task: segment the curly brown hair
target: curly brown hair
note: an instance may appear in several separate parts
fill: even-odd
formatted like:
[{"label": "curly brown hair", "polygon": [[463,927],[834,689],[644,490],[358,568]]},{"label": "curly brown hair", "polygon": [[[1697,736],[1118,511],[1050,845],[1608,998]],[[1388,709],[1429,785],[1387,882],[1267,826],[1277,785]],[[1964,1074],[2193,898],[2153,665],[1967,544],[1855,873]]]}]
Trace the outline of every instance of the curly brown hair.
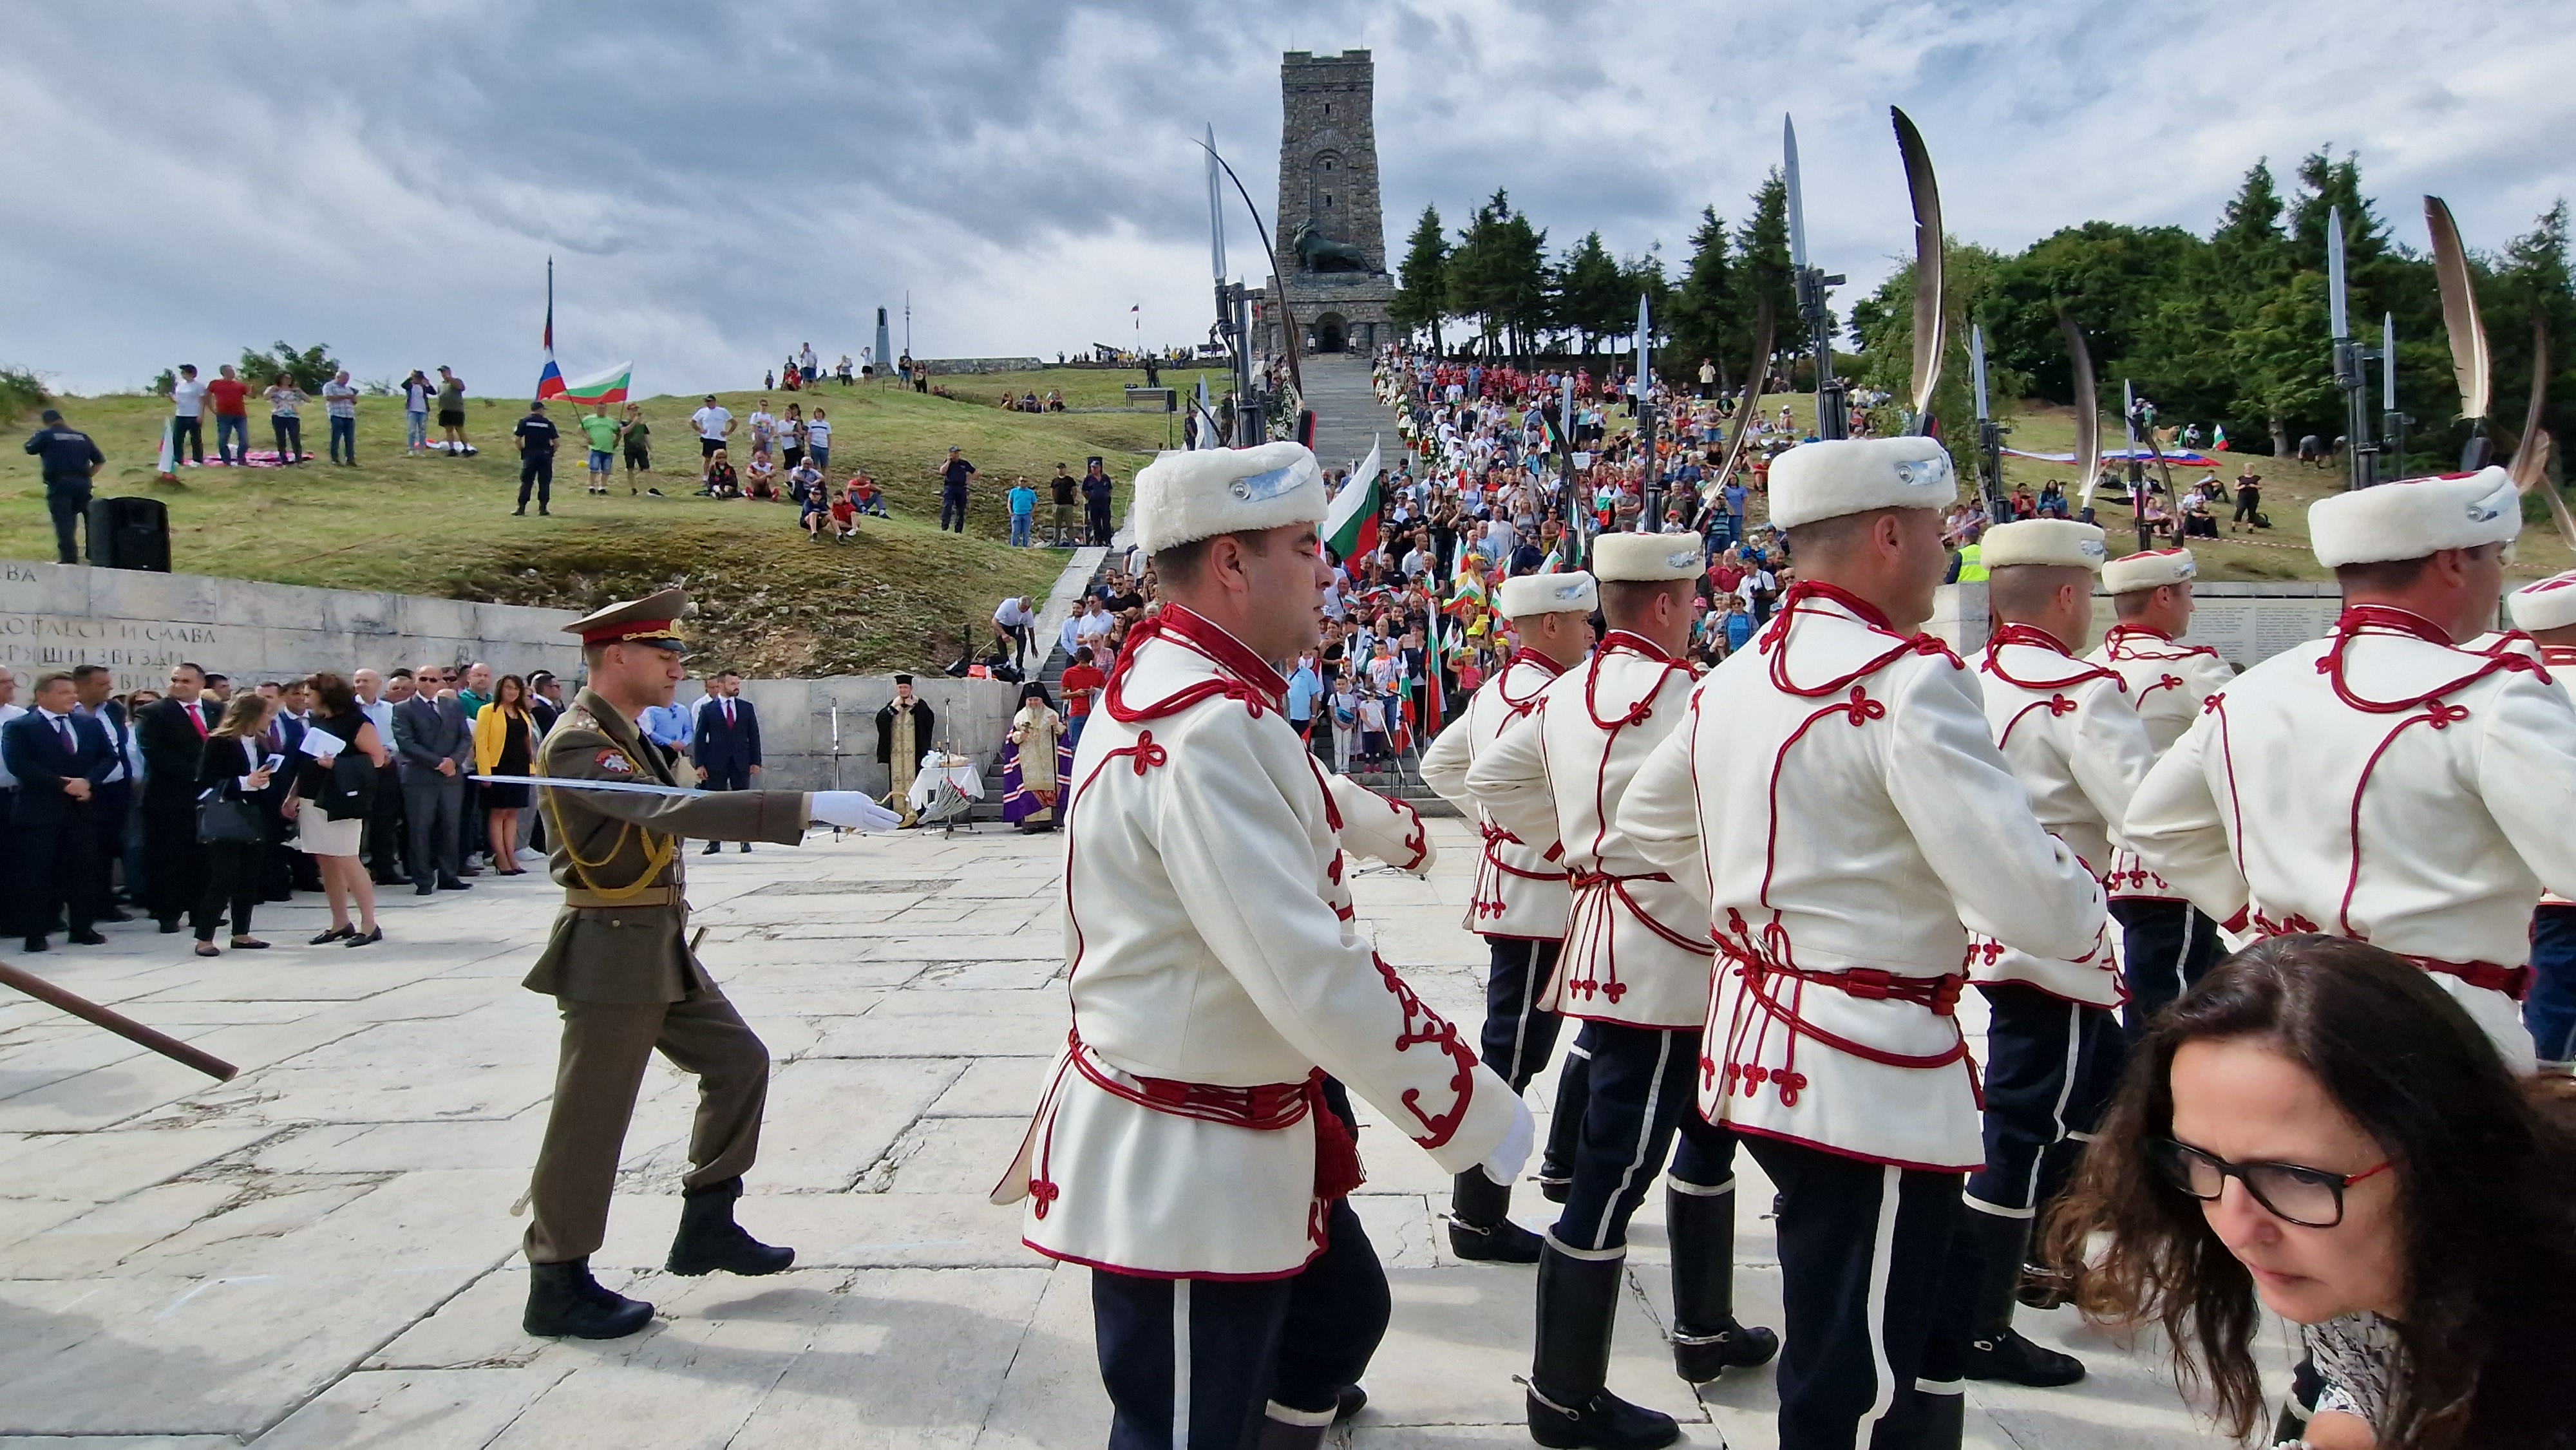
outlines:
[{"label": "curly brown hair", "polygon": [[2420,969],[2383,949],[2340,938],[2301,934],[2270,939],[2228,958],[2149,1026],[2074,1184],[2051,1215],[2046,1237],[2057,1262],[2081,1264],[2076,1303],[2089,1320],[2132,1327],[2152,1320],[2164,1330],[2178,1380],[2239,1440],[2255,1433],[2265,1403],[2251,1347],[2262,1318],[2251,1276],[2209,1226],[2199,1202],[2168,1185],[2150,1160],[2150,1146],[2172,1132],[2171,1062],[2184,1043],[2261,1038],[2308,1072],[2395,1163],[2406,1299],[2392,1399],[2374,1434],[2381,1450],[2461,1450],[2470,1446],[2576,1446],[2576,1428],[2558,1386],[2576,1351],[2567,1305],[2576,1293],[2576,1132],[2566,1078],[2516,1080],[2478,1024]]}]

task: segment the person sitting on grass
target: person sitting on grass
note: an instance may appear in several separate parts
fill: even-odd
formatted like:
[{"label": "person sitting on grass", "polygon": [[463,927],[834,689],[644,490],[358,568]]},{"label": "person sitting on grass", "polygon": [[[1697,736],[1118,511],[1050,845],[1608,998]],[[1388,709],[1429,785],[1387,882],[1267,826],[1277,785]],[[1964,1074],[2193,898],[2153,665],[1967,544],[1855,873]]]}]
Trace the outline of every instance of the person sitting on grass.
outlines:
[{"label": "person sitting on grass", "polygon": [[830,523],[829,508],[824,496],[818,491],[806,495],[799,500],[800,511],[799,522],[811,541],[819,542],[823,540]]},{"label": "person sitting on grass", "polygon": [[729,461],[728,450],[720,448],[707,457],[707,484],[700,492],[704,496],[718,499],[738,499],[743,496],[737,471]]},{"label": "person sitting on grass", "polygon": [[847,495],[832,501],[830,505],[830,516],[835,542],[843,542],[855,537],[858,533],[857,508]]},{"label": "person sitting on grass", "polygon": [[743,477],[743,495],[749,499],[774,501],[778,496],[775,465],[766,449],[756,447]]},{"label": "person sitting on grass", "polygon": [[846,488],[848,498],[858,512],[888,519],[890,515],[881,487],[863,470],[859,470],[849,479]]},{"label": "person sitting on grass", "polygon": [[827,498],[828,490],[823,473],[808,456],[799,460],[788,472],[790,496],[801,504],[811,500],[819,503]]}]

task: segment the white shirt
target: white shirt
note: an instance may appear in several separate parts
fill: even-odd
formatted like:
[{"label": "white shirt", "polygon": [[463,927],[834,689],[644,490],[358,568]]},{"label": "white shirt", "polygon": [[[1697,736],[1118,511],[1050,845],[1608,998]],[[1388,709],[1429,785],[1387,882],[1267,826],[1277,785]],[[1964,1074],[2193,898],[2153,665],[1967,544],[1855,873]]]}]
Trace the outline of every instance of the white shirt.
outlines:
[{"label": "white shirt", "polygon": [[806,431],[809,447],[817,449],[827,448],[830,442],[831,426],[827,418],[818,417],[807,421]]},{"label": "white shirt", "polygon": [[171,396],[175,417],[200,417],[207,388],[202,381],[180,377],[174,383]]},{"label": "white shirt", "polygon": [[721,441],[726,437],[726,425],[733,420],[728,410],[716,405],[706,405],[692,414],[691,419],[703,439]]},{"label": "white shirt", "polygon": [[[2090,950],[2107,919],[2100,887],[2071,851],[2039,827],[2025,791],[1993,743],[1973,674],[1936,642],[1898,635],[1846,597],[1816,589],[1790,601],[1790,627],[1728,657],[1692,693],[1689,720],[1665,739],[1628,787],[1618,824],[1636,853],[1708,894],[1708,926],[1723,950],[1707,1020],[1710,1069],[1699,1078],[1699,1109],[1706,1118],[1869,1161],[1958,1172],[1983,1163],[1982,1112],[1956,1014],[1873,987],[1883,981],[1923,992],[1963,971],[1969,924],[2036,955],[2069,960]],[[1832,980],[1787,977],[1781,970],[1866,974]],[[1818,1033],[1864,1048],[1855,1054]]]},{"label": "white shirt", "polygon": [[133,732],[130,717],[121,729],[107,718],[102,707],[95,710],[87,706],[76,705],[74,713],[94,720],[108,737],[112,751],[119,762],[99,784],[110,784],[124,782],[130,778],[128,767]]},{"label": "white shirt", "polygon": [[[0,706],[0,727],[5,727],[7,723],[28,713],[27,708],[11,703]],[[18,784],[14,775],[8,768],[4,758],[0,758],[0,789],[16,789]]]},{"label": "white shirt", "polygon": [[[2362,940],[2421,961],[2518,967],[2527,964],[2532,912],[2544,889],[2576,896],[2576,703],[2538,672],[2505,661],[2528,658],[2529,642],[2511,636],[2495,655],[2453,646],[2436,626],[2409,614],[2364,606],[2348,610],[2335,635],[2279,654],[2236,677],[2151,771],[2132,804],[2124,831],[2147,865],[2210,917],[2261,933],[2320,932]],[[2528,1073],[2535,1058],[2515,1000],[2447,971],[2427,970],[2488,1032],[2510,1065]]]},{"label": "white shirt", "polygon": [[1008,628],[1024,627],[1033,623],[1035,618],[1034,612],[1016,597],[1005,599],[992,618],[996,624]]},{"label": "white shirt", "polygon": [[1087,643],[1097,643],[1106,640],[1114,628],[1115,620],[1108,612],[1103,612],[1079,615],[1074,622],[1078,639]]},{"label": "white shirt", "polygon": [[1081,631],[1083,616],[1075,615],[1067,617],[1060,628],[1059,637],[1059,645],[1069,660],[1076,649],[1080,647],[1082,638]]}]

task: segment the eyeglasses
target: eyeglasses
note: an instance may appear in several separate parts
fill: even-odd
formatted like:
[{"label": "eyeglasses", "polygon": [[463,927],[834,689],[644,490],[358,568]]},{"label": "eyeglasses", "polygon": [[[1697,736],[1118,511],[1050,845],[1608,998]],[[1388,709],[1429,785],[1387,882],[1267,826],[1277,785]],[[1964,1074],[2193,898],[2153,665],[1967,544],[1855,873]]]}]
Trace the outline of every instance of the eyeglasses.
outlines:
[{"label": "eyeglasses", "polygon": [[2172,1139],[2161,1139],[2151,1144],[2151,1153],[2160,1172],[2178,1189],[2203,1202],[2218,1200],[2229,1177],[2241,1180],[2257,1203],[2277,1217],[2302,1227],[2329,1228],[2339,1225],[2344,1215],[2344,1189],[2391,1169],[2387,1160],[2358,1174],[2346,1175],[2282,1162],[2235,1163]]}]

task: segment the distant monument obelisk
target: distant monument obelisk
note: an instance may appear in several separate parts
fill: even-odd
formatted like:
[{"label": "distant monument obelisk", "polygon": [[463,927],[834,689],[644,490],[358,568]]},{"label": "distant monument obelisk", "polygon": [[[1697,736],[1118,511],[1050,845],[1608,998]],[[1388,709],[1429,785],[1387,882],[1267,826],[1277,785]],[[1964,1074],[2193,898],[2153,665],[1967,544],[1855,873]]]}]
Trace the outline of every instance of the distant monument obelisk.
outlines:
[{"label": "distant monument obelisk", "polygon": [[[1350,50],[1334,56],[1288,51],[1280,63],[1283,103],[1276,246],[1281,284],[1299,330],[1301,351],[1312,353],[1356,352],[1364,356],[1395,336],[1388,309],[1396,288],[1387,271],[1373,120],[1374,63],[1368,50]],[[1284,353],[1277,312],[1263,295],[1259,335],[1264,352]]]},{"label": "distant monument obelisk", "polygon": [[891,353],[891,344],[888,309],[881,306],[876,309],[876,320],[873,365],[878,376],[889,376],[894,372],[895,359]]}]

